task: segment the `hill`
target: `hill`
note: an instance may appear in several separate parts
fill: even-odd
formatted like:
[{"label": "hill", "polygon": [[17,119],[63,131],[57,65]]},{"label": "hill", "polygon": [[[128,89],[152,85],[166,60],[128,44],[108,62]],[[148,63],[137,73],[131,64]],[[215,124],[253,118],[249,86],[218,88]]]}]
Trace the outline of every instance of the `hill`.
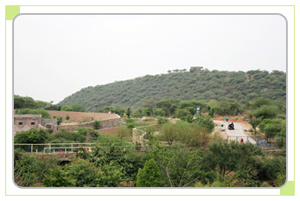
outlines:
[{"label": "hill", "polygon": [[244,104],[255,98],[261,97],[268,98],[272,100],[282,101],[286,102],[286,73],[279,71],[274,71],[270,73],[266,71],[256,70],[246,72],[238,71],[240,72],[219,71],[215,70],[211,71],[205,69],[200,71],[193,71],[187,72],[184,70],[175,70],[167,74],[153,75],[148,75],[130,80],[116,82],[104,85],[100,85],[93,87],[87,87],[67,97],[57,105],[68,105],[81,104],[89,111],[94,111],[104,106],[123,107],[139,107],[149,100],[158,101],[164,99],[197,100],[208,101],[212,99],[219,101],[226,99],[232,99]]}]

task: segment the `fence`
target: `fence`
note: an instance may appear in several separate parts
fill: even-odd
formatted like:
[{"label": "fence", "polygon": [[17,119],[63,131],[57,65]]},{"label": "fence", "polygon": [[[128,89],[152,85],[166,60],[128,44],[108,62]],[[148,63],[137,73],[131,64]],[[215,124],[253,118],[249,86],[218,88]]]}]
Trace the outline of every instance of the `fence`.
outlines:
[{"label": "fence", "polygon": [[74,153],[76,149],[81,148],[82,148],[89,152],[93,152],[94,149],[95,151],[96,146],[99,146],[103,148],[112,147],[119,149],[129,149],[132,145],[132,143],[128,142],[129,143],[125,143],[121,146],[120,144],[116,143],[108,144],[110,143],[59,143],[39,144],[14,144],[15,149],[19,148],[23,150],[28,153],[44,154],[57,153]]},{"label": "fence", "polygon": [[25,152],[34,153],[41,153],[45,154],[56,153],[72,153],[78,148],[83,148],[91,152],[93,147],[95,147],[95,143],[57,143],[53,144],[14,144],[14,148],[16,149],[19,148],[25,151]]}]

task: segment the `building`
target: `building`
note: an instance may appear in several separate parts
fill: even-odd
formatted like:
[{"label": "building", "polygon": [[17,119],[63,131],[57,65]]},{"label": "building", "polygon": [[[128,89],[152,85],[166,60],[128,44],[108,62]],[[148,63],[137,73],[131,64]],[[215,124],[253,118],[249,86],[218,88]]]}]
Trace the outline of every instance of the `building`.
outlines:
[{"label": "building", "polygon": [[190,72],[200,71],[204,68],[201,66],[197,66],[193,67],[190,67]]},{"label": "building", "polygon": [[45,129],[50,129],[57,130],[57,119],[44,119],[43,120],[42,115],[36,114],[23,114],[21,115],[14,115],[14,134],[19,133],[17,132],[27,131],[31,129],[40,129],[38,128]]}]

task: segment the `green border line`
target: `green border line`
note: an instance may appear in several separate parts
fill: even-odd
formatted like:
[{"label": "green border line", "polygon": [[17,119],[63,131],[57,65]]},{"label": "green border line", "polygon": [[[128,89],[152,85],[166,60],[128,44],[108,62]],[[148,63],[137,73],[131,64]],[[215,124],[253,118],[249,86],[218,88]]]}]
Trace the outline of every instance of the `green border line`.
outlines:
[{"label": "green border line", "polygon": [[[294,196],[295,194],[295,77],[295,20],[295,5],[6,5],[5,8],[5,196]],[[294,181],[287,181],[285,186],[280,189],[280,195],[8,195],[6,189],[7,191],[6,184],[7,179],[6,160],[6,140],[7,122],[6,118],[7,114],[7,110],[6,106],[7,106],[6,98],[7,90],[6,91],[7,86],[6,82],[7,80],[6,76],[7,72],[6,65],[7,64],[6,59],[7,56],[6,51],[6,20],[13,20],[20,12],[20,7],[22,6],[26,7],[30,6],[34,7],[41,6],[53,6],[51,7],[58,6],[60,7],[65,6],[71,7],[78,6],[85,7],[90,6],[113,7],[171,7],[212,7],[210,6],[219,7],[244,7],[248,6],[254,7],[258,6],[263,7],[284,7],[292,6],[294,9],[294,105],[294,162]]]},{"label": "green border line", "polygon": [[84,7],[91,6],[114,6],[131,7],[146,7],[144,6],[150,7],[154,7],[158,6],[163,7],[169,6],[172,7],[176,6],[183,7],[187,7],[194,6],[192,7],[199,6],[214,6],[230,7],[247,6],[296,6],[294,5],[18,5],[21,6],[80,6]]}]

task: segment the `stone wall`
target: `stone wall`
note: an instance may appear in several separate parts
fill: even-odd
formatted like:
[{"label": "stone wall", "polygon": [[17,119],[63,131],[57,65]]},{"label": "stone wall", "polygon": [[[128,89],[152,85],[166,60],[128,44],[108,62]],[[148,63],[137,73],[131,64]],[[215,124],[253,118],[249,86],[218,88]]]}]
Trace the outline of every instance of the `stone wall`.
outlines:
[{"label": "stone wall", "polygon": [[[77,124],[59,125],[57,126],[57,130],[54,132],[57,132],[63,129],[67,130],[68,131],[77,131],[75,130],[79,127],[94,128],[93,123],[95,122],[93,121],[91,122],[81,123]],[[116,127],[122,124],[122,118],[121,118],[117,117],[119,118],[114,118],[102,120],[100,122],[101,128],[109,128]]]}]

